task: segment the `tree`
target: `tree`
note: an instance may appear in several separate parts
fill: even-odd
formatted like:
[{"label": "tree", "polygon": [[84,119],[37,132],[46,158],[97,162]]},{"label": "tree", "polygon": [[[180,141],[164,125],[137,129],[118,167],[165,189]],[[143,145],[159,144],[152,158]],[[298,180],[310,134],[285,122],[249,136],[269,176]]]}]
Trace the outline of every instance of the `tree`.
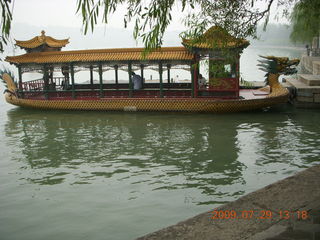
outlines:
[{"label": "tree", "polygon": [[11,0],[0,0],[1,17],[0,19],[1,29],[2,29],[0,37],[0,52],[4,52],[3,51],[4,44],[7,44],[10,34],[11,23],[12,17],[11,11],[9,7],[9,3],[11,3]]},{"label": "tree", "polygon": [[320,32],[320,0],[302,0],[295,5],[291,15],[292,31],[290,38],[293,42],[311,43],[314,36],[319,36]]},{"label": "tree", "polygon": [[[93,31],[95,26],[101,18],[103,23],[108,23],[109,16],[120,7],[126,7],[127,12],[124,18],[124,28],[130,22],[134,22],[134,28],[133,35],[135,39],[142,39],[146,49],[153,49],[161,46],[164,34],[172,19],[172,10],[175,5],[179,6],[182,12],[190,11],[185,20],[185,24],[189,29],[180,36],[187,38],[193,37],[194,38],[202,34],[208,27],[213,25],[220,26],[236,37],[256,36],[256,31],[257,23],[264,18],[266,25],[269,18],[271,6],[275,4],[283,6],[293,6],[297,0],[266,0],[264,7],[260,7],[261,0],[77,0],[77,13],[81,13],[83,21],[84,33],[88,33],[89,27]],[[0,40],[0,51],[3,51],[3,44],[6,44],[9,36],[12,16],[9,6],[10,0],[0,0],[1,6],[1,16],[2,34]]]}]

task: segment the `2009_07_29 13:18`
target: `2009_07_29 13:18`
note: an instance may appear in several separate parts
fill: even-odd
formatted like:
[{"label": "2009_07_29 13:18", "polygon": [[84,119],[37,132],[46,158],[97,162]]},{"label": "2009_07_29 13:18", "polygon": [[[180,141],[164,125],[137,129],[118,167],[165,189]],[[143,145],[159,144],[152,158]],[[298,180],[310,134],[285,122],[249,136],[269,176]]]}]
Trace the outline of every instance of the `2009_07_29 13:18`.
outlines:
[{"label": "2009_07_29 13:18", "polygon": [[308,219],[308,211],[304,210],[291,211],[287,210],[280,210],[276,212],[270,211],[272,210],[243,210],[239,211],[231,210],[215,210],[211,212],[212,214],[211,219],[250,219],[254,218],[261,219],[276,219],[274,218],[281,219],[295,219],[304,220]]}]

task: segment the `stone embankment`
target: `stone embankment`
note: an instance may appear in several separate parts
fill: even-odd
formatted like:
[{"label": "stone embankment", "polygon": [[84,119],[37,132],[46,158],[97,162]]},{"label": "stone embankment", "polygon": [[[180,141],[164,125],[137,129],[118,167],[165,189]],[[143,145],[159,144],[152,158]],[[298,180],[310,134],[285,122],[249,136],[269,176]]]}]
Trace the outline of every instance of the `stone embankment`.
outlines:
[{"label": "stone embankment", "polygon": [[217,208],[176,224],[139,238],[136,240],[225,240],[241,240],[245,239],[252,240],[296,240],[294,239],[316,240],[320,240],[320,165],[316,165],[308,169],[256,191],[244,196],[237,200],[221,206]]},{"label": "stone embankment", "polygon": [[292,102],[296,107],[309,108],[320,108],[320,57],[318,57],[303,55],[300,62],[301,73],[294,77],[288,77],[284,78],[284,82],[283,85],[287,87],[291,92],[293,97]]}]

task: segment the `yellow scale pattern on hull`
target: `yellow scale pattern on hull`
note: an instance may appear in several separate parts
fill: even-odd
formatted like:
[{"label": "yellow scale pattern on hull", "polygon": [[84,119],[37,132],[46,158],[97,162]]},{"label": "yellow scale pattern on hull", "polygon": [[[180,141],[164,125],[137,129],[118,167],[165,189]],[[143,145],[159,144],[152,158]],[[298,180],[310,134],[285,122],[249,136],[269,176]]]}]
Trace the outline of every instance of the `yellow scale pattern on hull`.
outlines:
[{"label": "yellow scale pattern on hull", "polygon": [[10,93],[6,93],[6,101],[17,106],[42,109],[77,110],[97,110],[104,111],[108,110],[113,111],[174,111],[197,112],[210,112],[215,113],[232,112],[247,111],[270,106],[280,103],[285,103],[288,99],[288,90],[283,87],[273,88],[272,93],[265,98],[259,99],[225,100],[203,99],[199,98],[181,99],[172,99],[160,98],[156,99],[134,98],[126,98],[118,99],[110,98],[106,99],[88,100],[43,100],[21,99],[17,98]]}]

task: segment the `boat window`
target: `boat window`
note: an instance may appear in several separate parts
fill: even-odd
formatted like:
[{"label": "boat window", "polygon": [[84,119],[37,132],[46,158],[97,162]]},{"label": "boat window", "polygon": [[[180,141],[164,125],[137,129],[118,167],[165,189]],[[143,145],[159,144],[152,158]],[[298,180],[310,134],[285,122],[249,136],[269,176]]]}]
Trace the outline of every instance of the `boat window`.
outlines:
[{"label": "boat window", "polygon": [[209,73],[210,78],[235,78],[236,76],[236,67],[235,63],[227,63],[223,61],[210,61],[209,66],[210,75]]},{"label": "boat window", "polygon": [[118,80],[120,84],[123,83],[129,83],[129,79],[128,70],[121,67],[119,67],[118,72],[118,79],[120,80]]}]

